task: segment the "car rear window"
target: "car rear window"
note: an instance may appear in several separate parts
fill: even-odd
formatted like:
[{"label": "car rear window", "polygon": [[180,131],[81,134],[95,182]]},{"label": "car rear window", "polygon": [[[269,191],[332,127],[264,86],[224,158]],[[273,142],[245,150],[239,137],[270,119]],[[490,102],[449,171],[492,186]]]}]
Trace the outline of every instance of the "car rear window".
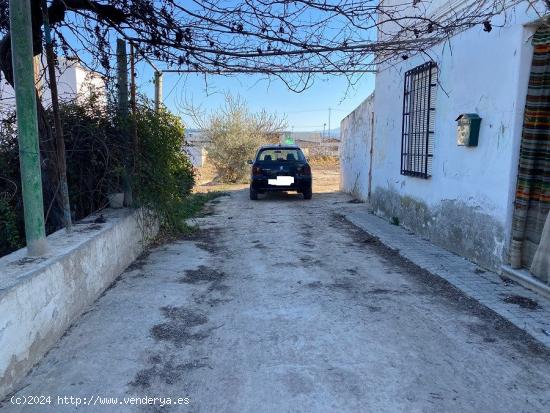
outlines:
[{"label": "car rear window", "polygon": [[265,149],[260,151],[257,158],[258,161],[267,162],[292,161],[304,161],[304,155],[300,149],[278,149],[274,148],[272,149]]}]

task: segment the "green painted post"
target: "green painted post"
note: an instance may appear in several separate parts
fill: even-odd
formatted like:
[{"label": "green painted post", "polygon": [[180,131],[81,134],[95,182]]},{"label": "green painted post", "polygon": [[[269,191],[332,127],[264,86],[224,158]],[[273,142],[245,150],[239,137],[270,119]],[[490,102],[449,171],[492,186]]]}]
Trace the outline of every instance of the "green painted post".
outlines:
[{"label": "green painted post", "polygon": [[43,255],[47,249],[45,230],[38,133],[35,83],[34,74],[31,16],[30,0],[10,0],[9,5],[12,58],[16,104],[20,165],[24,211],[25,229],[28,255],[33,256]]}]

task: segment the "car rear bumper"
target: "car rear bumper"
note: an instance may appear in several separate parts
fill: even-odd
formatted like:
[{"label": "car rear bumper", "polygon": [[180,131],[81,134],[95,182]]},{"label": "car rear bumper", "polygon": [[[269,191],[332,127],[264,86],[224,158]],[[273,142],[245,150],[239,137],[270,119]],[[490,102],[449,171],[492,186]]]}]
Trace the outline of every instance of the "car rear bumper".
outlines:
[{"label": "car rear bumper", "polygon": [[293,191],[302,191],[312,186],[312,180],[311,176],[300,176],[298,177],[294,177],[295,182],[289,186],[283,186],[269,185],[267,177],[251,177],[250,187],[254,190],[260,192],[270,192]]}]

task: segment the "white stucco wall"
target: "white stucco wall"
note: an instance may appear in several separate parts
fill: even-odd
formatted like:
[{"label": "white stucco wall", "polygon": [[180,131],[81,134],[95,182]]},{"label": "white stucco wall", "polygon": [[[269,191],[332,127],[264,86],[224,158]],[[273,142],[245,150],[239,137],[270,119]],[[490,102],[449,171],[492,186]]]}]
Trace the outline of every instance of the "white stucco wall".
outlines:
[{"label": "white stucco wall", "polygon": [[[400,175],[400,156],[402,113],[403,80],[405,71],[422,63],[421,59],[415,59],[377,74],[376,89],[385,93],[376,93],[375,102],[377,120],[376,124],[375,185],[398,185],[404,193],[414,193],[431,204],[445,198],[475,200],[482,208],[490,210],[504,223],[506,215],[508,199],[507,185],[502,185],[510,179],[509,172],[512,167],[512,152],[518,131],[515,124],[524,112],[518,93],[525,96],[527,79],[520,77],[521,67],[529,63],[528,59],[523,61],[519,58],[530,53],[522,53],[522,49],[530,49],[529,43],[524,44],[523,27],[517,26],[491,35],[473,29],[453,39],[453,56],[447,48],[437,56],[440,85],[437,95],[432,179],[426,180]],[[456,118],[460,113],[477,112],[483,119],[481,126],[479,146],[474,148],[456,146]]]},{"label": "white stucco wall", "polygon": [[[439,82],[436,101],[434,151],[432,175],[428,180],[400,175],[400,165],[403,104],[403,85],[405,72],[427,61],[428,56],[416,56],[380,67],[376,76],[374,150],[372,170],[372,204],[379,214],[399,217],[402,224],[422,233],[446,247],[492,268],[497,268],[506,252],[510,233],[524,107],[532,55],[530,39],[536,28],[532,25],[539,17],[524,1],[502,15],[492,19],[493,29],[490,33],[484,32],[482,27],[476,26],[453,37],[446,43],[426,52],[438,64]],[[456,118],[462,113],[478,113],[482,118],[479,146],[472,148],[456,146]],[[368,165],[365,147],[357,150],[365,160],[364,164],[352,158],[341,168],[351,177]],[[365,122],[364,114],[357,122]],[[343,189],[349,190],[349,185],[343,185]]]},{"label": "white stucco wall", "polygon": [[357,199],[366,200],[368,196],[369,182],[370,149],[373,136],[372,123],[374,107],[374,93],[364,101],[351,113],[342,120],[340,128],[341,132],[340,157],[340,189],[345,192],[352,193]]},{"label": "white stucco wall", "polygon": [[196,167],[203,167],[206,159],[207,153],[206,149],[200,145],[185,145],[183,148],[184,151],[189,157],[193,166]]},{"label": "white stucco wall", "polygon": [[[58,65],[56,69],[57,75],[58,94],[61,101],[71,101],[75,99],[88,99],[92,93],[98,96],[98,102],[105,105],[107,100],[105,80],[98,73],[85,69],[81,64],[76,61],[59,57]],[[2,78],[0,81],[0,116],[4,113],[8,113],[15,109],[15,97],[13,88]],[[45,57],[41,56],[40,70],[37,87],[41,94],[44,105],[48,107],[51,103],[51,96],[50,91],[45,80]]]},{"label": "white stucco wall", "polygon": [[100,103],[106,104],[106,83],[99,73],[88,70],[80,65],[74,66],[74,72],[76,88],[76,93],[73,93],[73,98],[76,97],[83,100],[88,99],[93,95],[97,97]]}]

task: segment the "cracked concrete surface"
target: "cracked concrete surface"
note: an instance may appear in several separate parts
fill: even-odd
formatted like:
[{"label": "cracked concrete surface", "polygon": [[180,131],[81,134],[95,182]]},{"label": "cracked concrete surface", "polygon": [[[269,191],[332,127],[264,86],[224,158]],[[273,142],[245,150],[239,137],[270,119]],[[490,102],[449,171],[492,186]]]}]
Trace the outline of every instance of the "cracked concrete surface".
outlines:
[{"label": "cracked concrete surface", "polygon": [[292,194],[271,195],[257,202],[249,201],[247,191],[235,191],[212,206],[212,214],[197,220],[202,229],[197,235],[156,248],[133,265],[120,278],[70,330],[21,385],[16,396],[37,395],[91,397],[189,397],[190,404],[174,407],[116,405],[112,406],[13,406],[7,398],[0,408],[0,413],[85,411],[96,412],[395,412],[399,411],[454,412],[541,412],[550,410],[550,354],[527,335],[438,278],[416,267],[337,215],[342,203],[350,198],[338,193],[316,194],[311,202]]}]

